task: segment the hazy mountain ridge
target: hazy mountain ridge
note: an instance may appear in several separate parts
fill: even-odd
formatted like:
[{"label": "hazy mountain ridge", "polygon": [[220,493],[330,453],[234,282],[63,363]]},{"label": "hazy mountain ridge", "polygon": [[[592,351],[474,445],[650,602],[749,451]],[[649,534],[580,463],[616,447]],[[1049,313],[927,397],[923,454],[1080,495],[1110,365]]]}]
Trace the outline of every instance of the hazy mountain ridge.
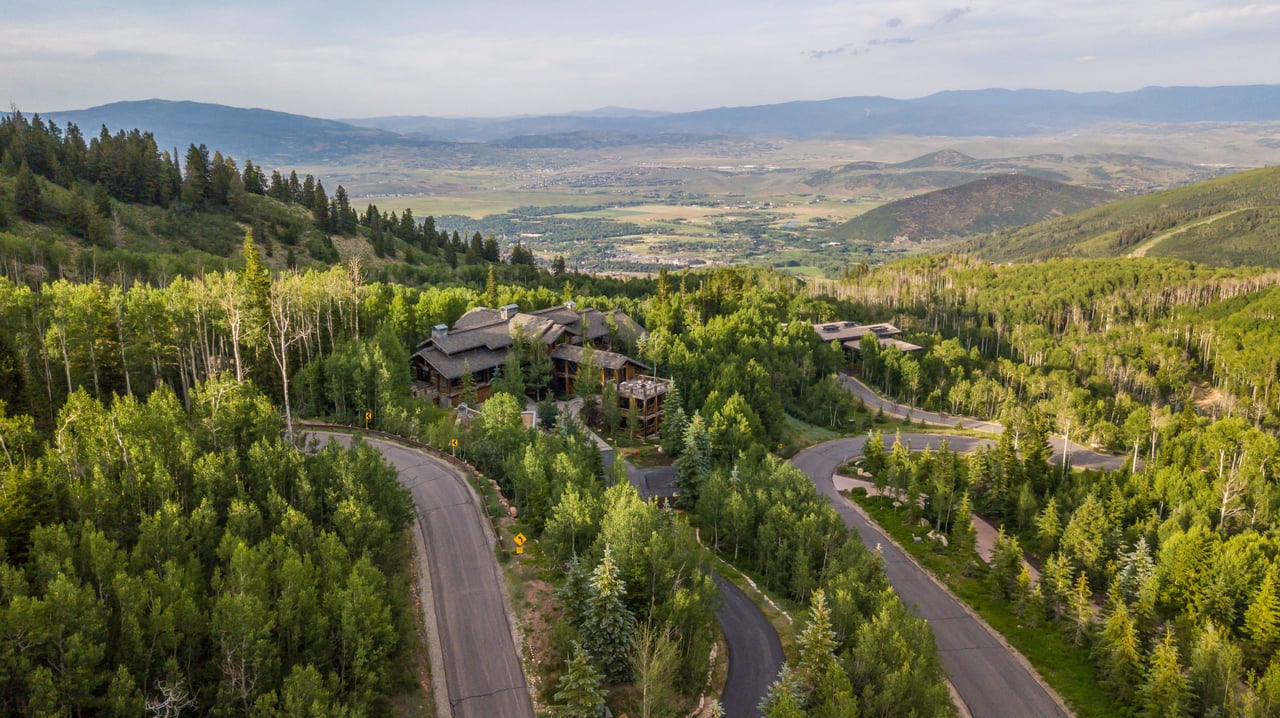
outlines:
[{"label": "hazy mountain ridge", "polygon": [[495,118],[383,117],[338,121],[260,109],[244,109],[206,103],[158,100],[120,102],[82,110],[41,112],[44,117],[62,123],[73,120],[87,134],[96,134],[99,128],[149,127],[162,148],[204,143],[244,157],[305,159],[350,156],[379,146],[457,151],[456,143],[492,142],[528,136],[584,132],[623,135],[608,142],[644,142],[652,135],[750,135],[804,138],[877,136],[894,134],[936,136],[1017,136],[1115,122],[1247,122],[1280,119],[1280,85],[1148,88],[1127,93],[1077,93],[1043,90],[982,90],[945,92],[910,100],[871,96],[670,113],[614,108],[556,115]]},{"label": "hazy mountain ridge", "polygon": [[1234,170],[1228,166],[1208,167],[1143,155],[1111,152],[1070,155],[1047,153],[1010,157],[976,158],[951,149],[944,149],[898,163],[858,161],[810,173],[804,180],[805,185],[821,192],[874,191],[891,200],[960,185],[992,175],[1015,173],[1067,184],[1103,188],[1122,193],[1142,193],[1215,177]]},{"label": "hazy mountain ridge", "polygon": [[955,239],[1025,224],[1099,205],[1115,198],[1114,193],[1066,184],[1024,174],[1001,174],[895,201],[871,210],[830,230],[828,235],[839,240],[886,243],[897,240],[925,242]]}]

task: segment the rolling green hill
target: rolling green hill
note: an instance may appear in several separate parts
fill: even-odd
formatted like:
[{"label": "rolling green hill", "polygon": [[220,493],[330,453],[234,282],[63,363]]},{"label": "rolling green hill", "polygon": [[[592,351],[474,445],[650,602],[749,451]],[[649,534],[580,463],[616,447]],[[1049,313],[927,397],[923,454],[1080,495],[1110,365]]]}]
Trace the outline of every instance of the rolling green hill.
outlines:
[{"label": "rolling green hill", "polygon": [[1024,261],[1058,257],[1159,256],[1224,266],[1256,265],[1280,267],[1280,253],[1275,252],[1280,235],[1280,167],[1266,167],[1120,201],[1027,226],[1000,231],[966,242],[958,248],[995,261]]},{"label": "rolling green hill", "polygon": [[1070,213],[1104,203],[1114,198],[1113,194],[1100,190],[1070,185],[1023,174],[1000,174],[889,203],[850,220],[830,230],[828,234],[833,239],[882,243],[902,239],[919,242],[955,239],[980,234]]}]

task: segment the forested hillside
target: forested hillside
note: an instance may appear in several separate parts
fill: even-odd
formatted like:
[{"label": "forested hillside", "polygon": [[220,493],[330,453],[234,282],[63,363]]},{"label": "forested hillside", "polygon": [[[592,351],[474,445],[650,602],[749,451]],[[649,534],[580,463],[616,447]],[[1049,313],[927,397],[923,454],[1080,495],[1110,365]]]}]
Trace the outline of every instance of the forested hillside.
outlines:
[{"label": "forested hillside", "polygon": [[955,239],[1030,223],[1096,206],[1114,198],[1112,194],[1105,191],[1075,186],[1022,174],[1000,174],[892,202],[873,209],[828,231],[828,236],[840,240],[887,243],[899,239],[916,242],[926,242]]},{"label": "forested hillside", "polygon": [[1280,398],[1275,391],[1275,360],[1280,334],[1270,318],[1280,295],[1280,273],[1254,268],[1230,270],[1167,260],[1053,260],[1035,264],[994,266],[965,257],[942,256],[912,260],[870,270],[839,285],[836,294],[861,306],[860,315],[893,320],[907,330],[907,338],[928,347],[918,358],[875,348],[864,359],[862,371],[882,389],[933,409],[991,417],[1021,403],[1036,406],[1062,429],[1071,421],[1073,436],[1109,448],[1125,446],[1125,421],[1134,411],[1179,409],[1189,401],[1209,413],[1242,415],[1259,424],[1275,425],[1280,417]]},{"label": "forested hillside", "polygon": [[[964,458],[945,451],[912,458],[904,449],[867,453],[862,466],[891,491],[908,523],[924,518],[939,532],[950,530],[954,545],[936,549],[962,567],[972,560],[972,549],[954,529],[955,515],[973,509],[1004,529],[985,582],[1018,625],[1049,625],[1089,656],[1097,672],[1089,680],[1102,685],[1117,714],[1158,708],[1179,715],[1271,716],[1280,702],[1280,662],[1275,661],[1276,548],[1272,543],[1277,517],[1280,408],[1275,392],[1280,331],[1274,320],[1280,295],[1280,275],[1260,269],[1224,270],[1166,260],[1054,260],[1036,264],[993,266],[958,257],[934,257],[856,273],[837,291],[869,318],[890,319],[907,329],[906,338],[928,347],[919,357],[865,343],[858,371],[864,379],[906,400],[952,413],[997,418],[1007,427],[998,445]],[[1070,471],[1070,460],[1050,465],[1049,433],[1129,455],[1132,469],[1107,473]],[[1020,570],[1025,549],[1040,572]]]},{"label": "forested hillside", "polygon": [[1127,199],[1059,218],[974,239],[960,248],[994,261],[1022,261],[1061,257],[1162,256],[1221,266],[1280,266],[1274,249],[1280,230],[1280,168],[1270,167],[1236,174],[1170,190]]},{"label": "forested hillside", "polygon": [[241,168],[235,160],[203,145],[190,145],[180,159],[178,151],[159,148],[151,134],[137,130],[112,134],[104,127],[98,136],[86,140],[74,123],[63,126],[17,113],[0,121],[0,273],[20,282],[64,278],[85,282],[97,278],[124,285],[139,280],[161,285],[178,276],[191,277],[240,265],[245,259],[238,253],[245,233],[251,232],[268,266],[276,269],[321,268],[353,259],[360,259],[374,277],[410,283],[450,281],[479,285],[486,281],[487,266],[498,265],[498,278],[532,282],[537,276],[533,254],[519,244],[503,253],[494,238],[473,234],[468,238],[406,210],[398,215],[368,205],[361,212],[351,205],[345,188],[339,184],[330,197],[321,179],[265,168],[247,159]]}]

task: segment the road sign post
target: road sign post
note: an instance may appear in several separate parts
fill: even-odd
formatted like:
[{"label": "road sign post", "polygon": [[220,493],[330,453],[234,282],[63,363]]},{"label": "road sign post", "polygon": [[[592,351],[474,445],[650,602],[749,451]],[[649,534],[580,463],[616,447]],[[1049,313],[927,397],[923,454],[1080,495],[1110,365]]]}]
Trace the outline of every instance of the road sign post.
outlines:
[{"label": "road sign post", "polygon": [[524,553],[524,546],[527,540],[523,533],[518,533],[512,538],[516,546],[515,554],[520,555]]}]

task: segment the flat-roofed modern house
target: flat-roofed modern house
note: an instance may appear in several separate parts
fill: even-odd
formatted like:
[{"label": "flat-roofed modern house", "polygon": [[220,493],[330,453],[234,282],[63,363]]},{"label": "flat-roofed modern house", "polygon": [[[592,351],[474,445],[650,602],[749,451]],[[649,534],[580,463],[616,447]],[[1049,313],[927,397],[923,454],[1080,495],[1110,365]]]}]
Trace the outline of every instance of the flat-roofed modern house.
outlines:
[{"label": "flat-roofed modern house", "polygon": [[477,401],[483,402],[490,395],[492,384],[518,340],[527,346],[537,341],[545,345],[552,367],[551,390],[561,393],[573,392],[585,348],[592,347],[592,363],[601,373],[599,380],[618,386],[619,405],[626,413],[634,406],[646,434],[656,432],[660,422],[662,398],[670,388],[670,381],[651,376],[651,368],[626,355],[611,350],[618,341],[636,342],[648,334],[641,326],[621,311],[602,312],[593,308],[579,311],[572,302],[549,308],[522,313],[515,304],[493,309],[479,306],[463,314],[452,327],[437,324],[430,337],[419,344],[410,359],[416,393],[444,406],[456,407],[460,403],[465,375],[471,375]]},{"label": "flat-roofed modern house", "polygon": [[823,341],[838,341],[847,352],[854,354],[859,353],[863,336],[869,333],[875,335],[882,349],[892,346],[905,353],[922,352],[923,347],[895,338],[902,333],[900,329],[889,323],[861,324],[850,321],[838,321],[814,324],[813,329]]}]

